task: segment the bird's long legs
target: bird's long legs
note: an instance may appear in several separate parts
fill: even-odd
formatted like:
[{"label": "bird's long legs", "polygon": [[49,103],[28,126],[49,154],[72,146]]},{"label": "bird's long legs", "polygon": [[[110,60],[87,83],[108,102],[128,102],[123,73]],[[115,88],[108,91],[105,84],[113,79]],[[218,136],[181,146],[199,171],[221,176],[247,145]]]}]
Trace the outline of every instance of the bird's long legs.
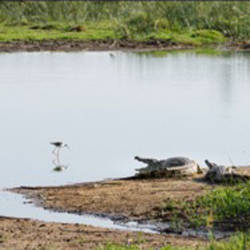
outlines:
[{"label": "bird's long legs", "polygon": [[56,156],[57,162],[59,166],[60,164],[60,157],[59,152],[60,154],[60,148],[58,148]]},{"label": "bird's long legs", "polygon": [[57,148],[55,147],[52,152],[53,155],[56,155],[56,152]]}]

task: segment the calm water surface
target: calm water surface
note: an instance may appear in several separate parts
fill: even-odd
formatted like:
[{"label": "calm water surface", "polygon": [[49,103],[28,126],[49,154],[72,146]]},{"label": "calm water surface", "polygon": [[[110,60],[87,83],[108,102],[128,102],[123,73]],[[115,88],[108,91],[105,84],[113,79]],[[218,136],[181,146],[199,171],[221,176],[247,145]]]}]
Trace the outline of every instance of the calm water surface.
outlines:
[{"label": "calm water surface", "polygon": [[[112,52],[113,56],[108,52],[52,53],[24,53],[0,54],[0,155],[1,171],[0,188],[24,185],[54,185],[97,180],[112,177],[120,177],[134,174],[134,169],[142,166],[132,159],[136,155],[160,158],[175,156],[186,156],[194,159],[201,163],[206,158],[219,163],[249,164],[250,160],[250,119],[249,115],[250,99],[250,54],[233,54],[217,56],[198,55],[193,52],[168,54],[165,58],[133,53]],[[61,173],[53,172],[52,156],[51,152],[53,148],[49,142],[54,140],[62,140],[69,144],[71,149],[61,151],[61,161],[70,167]]]}]

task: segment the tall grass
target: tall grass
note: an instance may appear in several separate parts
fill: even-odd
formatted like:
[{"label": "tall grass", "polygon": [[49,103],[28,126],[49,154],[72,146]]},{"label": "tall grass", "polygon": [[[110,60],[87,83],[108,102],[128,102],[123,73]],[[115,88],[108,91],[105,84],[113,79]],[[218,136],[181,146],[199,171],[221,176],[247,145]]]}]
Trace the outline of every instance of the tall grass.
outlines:
[{"label": "tall grass", "polygon": [[63,22],[81,24],[85,22],[101,22],[106,21],[120,25],[119,27],[125,35],[130,32],[139,32],[146,33],[156,29],[166,29],[179,32],[183,30],[211,29],[216,30],[222,33],[226,36],[238,39],[250,39],[250,2],[177,2],[84,2],[74,2],[66,1],[64,2],[0,2],[0,22],[8,25],[15,24],[22,24],[56,22]]}]

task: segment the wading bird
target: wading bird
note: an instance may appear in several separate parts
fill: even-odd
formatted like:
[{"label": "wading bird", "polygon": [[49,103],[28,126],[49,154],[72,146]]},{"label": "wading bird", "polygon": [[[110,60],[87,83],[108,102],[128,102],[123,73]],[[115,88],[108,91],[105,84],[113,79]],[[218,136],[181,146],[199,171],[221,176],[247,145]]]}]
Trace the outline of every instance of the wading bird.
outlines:
[{"label": "wading bird", "polygon": [[69,148],[68,144],[64,144],[63,142],[58,141],[54,142],[51,142],[49,143],[55,147],[52,152],[52,154],[56,156],[56,159],[52,160],[52,162],[55,167],[53,169],[54,171],[59,172],[64,170],[68,168],[68,166],[64,165],[63,166],[60,162],[59,154],[61,149],[65,147],[69,149]]},{"label": "wading bird", "polygon": [[53,149],[52,154],[57,155],[55,156],[59,157],[60,148],[61,149],[65,147],[69,149],[69,148],[68,144],[64,144],[63,142],[58,141],[56,142],[50,142],[51,145],[55,146],[54,151]]}]

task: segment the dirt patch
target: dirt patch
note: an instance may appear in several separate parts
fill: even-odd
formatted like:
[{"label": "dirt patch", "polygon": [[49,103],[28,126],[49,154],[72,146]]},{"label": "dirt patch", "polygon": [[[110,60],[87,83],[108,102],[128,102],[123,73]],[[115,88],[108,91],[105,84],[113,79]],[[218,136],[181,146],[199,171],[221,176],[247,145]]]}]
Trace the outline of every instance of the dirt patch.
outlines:
[{"label": "dirt patch", "polygon": [[39,221],[27,219],[19,219],[3,217],[0,217],[0,248],[3,249],[97,249],[109,243],[128,245],[129,244],[138,244],[141,248],[139,249],[159,248],[165,245],[169,244],[177,246],[195,246],[207,243],[201,240],[161,235],[116,231],[77,224],[47,223]]}]

